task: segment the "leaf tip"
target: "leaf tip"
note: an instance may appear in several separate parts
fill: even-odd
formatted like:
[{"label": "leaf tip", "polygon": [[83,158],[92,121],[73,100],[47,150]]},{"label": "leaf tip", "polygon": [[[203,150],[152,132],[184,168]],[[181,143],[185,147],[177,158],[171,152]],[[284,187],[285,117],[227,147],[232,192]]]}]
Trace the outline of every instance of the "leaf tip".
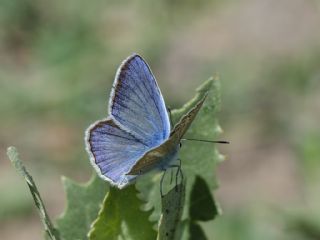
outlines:
[{"label": "leaf tip", "polygon": [[215,78],[211,77],[210,78],[199,86],[196,90],[196,91],[201,93],[202,92],[207,92],[211,87],[214,81],[214,79]]},{"label": "leaf tip", "polygon": [[11,146],[7,148],[7,155],[12,163],[13,162],[18,158],[18,153],[16,148],[17,147]]},{"label": "leaf tip", "polygon": [[215,72],[211,78],[210,79],[214,80],[212,81],[216,81],[220,80],[220,73],[219,72]]},{"label": "leaf tip", "polygon": [[26,177],[27,174],[25,168],[22,163],[20,159],[19,158],[19,154],[16,148],[17,147],[11,146],[7,148],[7,155],[15,169],[24,177]]},{"label": "leaf tip", "polygon": [[67,177],[65,176],[61,176],[61,181],[63,185],[64,189],[66,189],[72,185],[72,181]]}]

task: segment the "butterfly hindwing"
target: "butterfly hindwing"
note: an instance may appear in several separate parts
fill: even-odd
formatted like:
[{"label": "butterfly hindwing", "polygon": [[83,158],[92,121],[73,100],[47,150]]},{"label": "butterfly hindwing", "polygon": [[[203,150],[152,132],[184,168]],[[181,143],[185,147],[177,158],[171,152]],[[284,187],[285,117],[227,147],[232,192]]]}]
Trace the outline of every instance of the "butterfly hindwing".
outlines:
[{"label": "butterfly hindwing", "polygon": [[141,141],[131,134],[122,129],[111,119],[107,119],[97,122],[89,127],[86,133],[86,138],[87,150],[89,153],[91,162],[101,177],[109,182],[113,185],[116,185],[120,188],[124,186],[134,179],[134,176],[127,176],[126,173],[128,172],[138,159],[140,159],[149,148]]},{"label": "butterfly hindwing", "polygon": [[169,137],[170,133],[170,124],[164,101],[155,79],[150,69],[144,60],[138,55],[134,54],[128,58],[122,63],[117,72],[110,100],[109,111],[112,118],[126,130],[134,135],[136,138],[145,143],[151,148],[159,145]]}]

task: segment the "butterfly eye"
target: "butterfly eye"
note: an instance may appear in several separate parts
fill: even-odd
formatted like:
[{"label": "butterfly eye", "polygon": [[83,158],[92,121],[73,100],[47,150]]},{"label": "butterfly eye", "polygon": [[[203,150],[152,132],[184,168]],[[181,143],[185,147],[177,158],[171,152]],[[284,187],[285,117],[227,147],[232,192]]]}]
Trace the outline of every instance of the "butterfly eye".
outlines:
[{"label": "butterfly eye", "polygon": [[181,149],[182,147],[182,143],[180,141],[179,145]]}]

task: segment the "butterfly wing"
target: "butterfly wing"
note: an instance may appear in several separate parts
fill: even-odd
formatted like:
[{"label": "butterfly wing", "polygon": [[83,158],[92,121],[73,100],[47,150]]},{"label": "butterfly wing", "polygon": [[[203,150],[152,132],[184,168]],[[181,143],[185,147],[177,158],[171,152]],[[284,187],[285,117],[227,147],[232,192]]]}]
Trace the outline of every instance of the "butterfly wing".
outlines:
[{"label": "butterfly wing", "polygon": [[173,130],[170,135],[170,139],[171,138],[177,139],[175,141],[181,142],[180,141],[181,139],[186,132],[187,131],[197,115],[203,104],[207,96],[207,93],[187,114],[185,114],[175,126]]},{"label": "butterfly wing", "polygon": [[137,160],[140,159],[149,148],[142,142],[133,135],[120,128],[113,120],[109,118],[98,122],[90,126],[86,132],[86,144],[87,150],[90,156],[90,160],[92,164],[101,177],[117,187],[122,188],[135,178],[135,176],[127,176],[126,173],[128,173]]},{"label": "butterfly wing", "polygon": [[138,139],[143,142],[151,148],[158,146],[166,140],[170,134],[170,124],[164,101],[162,95],[155,79],[150,69],[145,61],[138,55],[134,54],[126,59],[120,66],[117,72],[114,83],[109,105],[109,112],[114,121],[120,125],[123,129],[132,134]]},{"label": "butterfly wing", "polygon": [[196,105],[195,107],[191,109],[188,113],[184,115],[176,125],[170,135],[169,139],[159,146],[145,153],[142,158],[137,161],[136,163],[131,169],[128,175],[134,175],[141,174],[150,170],[156,167],[166,168],[168,166],[162,165],[162,161],[165,165],[168,162],[163,159],[167,160],[167,156],[177,149],[177,147],[180,143],[181,139],[188,129],[198,113],[202,106],[206,98],[206,94]]}]

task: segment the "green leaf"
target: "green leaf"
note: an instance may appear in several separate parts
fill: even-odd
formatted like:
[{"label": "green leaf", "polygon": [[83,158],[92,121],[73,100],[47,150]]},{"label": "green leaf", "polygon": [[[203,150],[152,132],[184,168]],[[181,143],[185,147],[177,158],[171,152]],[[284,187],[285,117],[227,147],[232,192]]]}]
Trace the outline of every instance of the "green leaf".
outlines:
[{"label": "green leaf", "polygon": [[190,222],[189,229],[189,240],[206,240],[208,239],[205,234],[200,225],[196,223],[192,222]]},{"label": "green leaf", "polygon": [[115,188],[111,188],[109,193],[105,197],[102,208],[99,213],[98,218],[94,222],[91,230],[89,233],[89,239],[94,240],[105,240],[122,239],[145,240],[149,240],[156,239],[156,232],[153,230],[151,222],[148,220],[150,212],[141,211],[141,200],[137,196],[138,193],[133,185],[121,190]]},{"label": "green leaf", "polygon": [[67,206],[63,214],[57,221],[57,225],[60,232],[61,236],[64,240],[87,239],[87,234],[89,231],[91,225],[97,215],[104,197],[108,189],[108,184],[104,181],[99,178],[94,174],[94,175],[91,179],[87,184],[81,185],[69,179],[64,177],[62,178],[67,197]]},{"label": "green leaf", "polygon": [[320,225],[319,221],[316,221],[319,219],[315,219],[309,216],[308,217],[302,216],[294,216],[290,215],[292,216],[287,216],[289,217],[286,224],[287,224],[287,230],[298,235],[304,239],[316,240],[320,240]]},{"label": "green leaf", "polygon": [[43,223],[48,238],[54,240],[60,240],[59,233],[54,227],[48,215],[43,202],[41,198],[40,194],[32,177],[28,172],[22,162],[19,158],[17,150],[15,147],[9,147],[7,150],[7,154],[13,165],[18,172],[25,180],[28,186],[31,193],[36,206],[38,208],[40,217]]},{"label": "green leaf", "polygon": [[[217,185],[214,173],[217,163],[221,161],[222,157],[218,152],[214,144],[199,142],[183,141],[179,156],[182,161],[182,169],[187,180],[186,189],[186,206],[185,206],[182,219],[186,219],[188,215],[190,197],[189,197],[197,175],[201,176],[207,183],[210,189],[214,189]],[[185,137],[201,139],[215,140],[221,131],[220,127],[217,120],[217,113],[220,107],[219,83],[218,80],[210,79],[197,89],[195,97],[185,104],[182,108],[172,111],[172,117],[174,122],[176,122],[202,99],[207,92],[208,94],[207,98],[202,108],[199,112],[196,118],[187,132]],[[153,172],[140,178],[137,183],[137,187],[142,194],[143,198],[148,200],[145,209],[154,209],[151,220],[158,221],[161,214],[161,208],[159,182],[161,174],[156,174]],[[164,187],[168,189],[169,183],[165,178]]]},{"label": "green leaf", "polygon": [[190,205],[189,214],[191,221],[206,221],[213,220],[220,212],[220,210],[213,198],[209,188],[207,184],[202,177],[196,175],[196,179],[193,187],[191,193]]},{"label": "green leaf", "polygon": [[181,239],[181,235],[180,222],[184,204],[185,196],[185,187],[184,183],[178,185],[170,190],[167,194],[163,196],[162,201],[162,212],[159,227],[158,236],[158,240],[170,240]]}]

